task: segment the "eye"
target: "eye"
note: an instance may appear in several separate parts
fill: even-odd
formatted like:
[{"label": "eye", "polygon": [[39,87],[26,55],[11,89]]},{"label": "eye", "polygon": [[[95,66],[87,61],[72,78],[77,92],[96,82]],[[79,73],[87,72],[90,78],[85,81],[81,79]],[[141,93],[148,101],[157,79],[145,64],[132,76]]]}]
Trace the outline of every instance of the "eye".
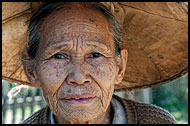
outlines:
[{"label": "eye", "polygon": [[62,59],[67,57],[61,54],[56,53],[58,54],[53,55],[53,58],[58,59]]},{"label": "eye", "polygon": [[97,58],[102,56],[103,55],[97,52],[95,52],[91,54],[90,57],[91,58]]}]

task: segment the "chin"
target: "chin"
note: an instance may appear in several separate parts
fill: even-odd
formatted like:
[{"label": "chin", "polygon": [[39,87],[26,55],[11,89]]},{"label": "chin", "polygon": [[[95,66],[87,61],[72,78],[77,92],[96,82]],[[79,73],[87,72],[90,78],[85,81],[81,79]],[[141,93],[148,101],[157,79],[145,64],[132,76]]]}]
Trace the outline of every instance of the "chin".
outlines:
[{"label": "chin", "polygon": [[65,116],[64,115],[64,119],[68,121],[68,122],[75,123],[86,123],[92,120],[98,116],[98,115],[94,113],[88,112],[81,110],[77,111],[72,113],[72,114]]}]

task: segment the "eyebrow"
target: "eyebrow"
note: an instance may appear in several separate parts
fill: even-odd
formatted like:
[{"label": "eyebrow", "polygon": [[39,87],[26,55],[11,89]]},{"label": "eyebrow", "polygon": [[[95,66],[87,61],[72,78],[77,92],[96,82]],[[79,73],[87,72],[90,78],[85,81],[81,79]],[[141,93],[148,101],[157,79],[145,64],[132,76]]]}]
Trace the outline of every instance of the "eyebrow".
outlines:
[{"label": "eyebrow", "polygon": [[87,46],[91,47],[104,49],[109,50],[108,46],[102,43],[95,41],[90,42],[92,43],[86,43]]},{"label": "eyebrow", "polygon": [[[67,50],[72,51],[72,49],[74,45],[70,43],[72,42],[69,41],[65,41],[67,42],[56,42],[56,44],[54,43],[50,45],[52,46],[47,47],[45,50],[49,51],[48,52],[52,50],[52,51],[55,50],[65,50],[63,49]],[[99,49],[103,51],[111,51],[109,47],[106,45],[100,42],[96,41],[92,40],[94,41],[87,42],[84,47],[84,48],[89,47],[91,47],[92,50],[92,48],[95,49]]]}]

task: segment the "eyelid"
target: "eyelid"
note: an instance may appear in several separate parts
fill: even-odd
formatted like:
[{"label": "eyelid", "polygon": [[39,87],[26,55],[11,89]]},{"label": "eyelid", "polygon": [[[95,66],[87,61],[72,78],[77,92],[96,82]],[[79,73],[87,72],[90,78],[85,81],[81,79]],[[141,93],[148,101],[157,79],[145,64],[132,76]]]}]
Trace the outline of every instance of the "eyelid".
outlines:
[{"label": "eyelid", "polygon": [[102,53],[98,51],[93,51],[95,52],[91,52],[88,56],[90,59],[91,57],[94,53],[97,53],[101,56],[99,57],[104,56],[104,57],[106,56]]},{"label": "eyelid", "polygon": [[60,59],[68,59],[69,57],[67,53],[59,52],[56,53],[51,56],[51,58],[58,59],[54,57],[54,56],[59,54],[63,56],[64,57]]},{"label": "eyelid", "polygon": [[95,53],[100,53],[102,56],[107,57],[111,57],[109,53],[104,51],[95,51],[90,54]]}]

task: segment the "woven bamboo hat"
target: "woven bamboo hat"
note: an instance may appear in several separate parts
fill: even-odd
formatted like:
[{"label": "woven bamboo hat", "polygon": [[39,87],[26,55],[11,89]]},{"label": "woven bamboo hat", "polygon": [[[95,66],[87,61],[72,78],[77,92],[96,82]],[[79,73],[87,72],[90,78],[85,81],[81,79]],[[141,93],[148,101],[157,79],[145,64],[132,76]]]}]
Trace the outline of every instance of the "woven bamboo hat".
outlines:
[{"label": "woven bamboo hat", "polygon": [[[128,52],[128,61],[124,78],[122,82],[114,88],[115,90],[130,89],[135,89],[151,87],[169,82],[178,78],[187,73],[188,69],[188,7],[185,3],[175,2],[168,3],[166,2],[150,2],[146,3],[138,2],[105,2],[104,5],[110,8],[117,19],[122,30],[121,42],[120,43],[120,48],[127,48]],[[28,41],[28,33],[27,35],[28,22],[27,22],[43,3],[39,2],[6,2],[2,4],[2,79],[17,83],[19,84],[30,85],[30,84],[25,74],[20,58],[20,54],[27,45]]]}]

